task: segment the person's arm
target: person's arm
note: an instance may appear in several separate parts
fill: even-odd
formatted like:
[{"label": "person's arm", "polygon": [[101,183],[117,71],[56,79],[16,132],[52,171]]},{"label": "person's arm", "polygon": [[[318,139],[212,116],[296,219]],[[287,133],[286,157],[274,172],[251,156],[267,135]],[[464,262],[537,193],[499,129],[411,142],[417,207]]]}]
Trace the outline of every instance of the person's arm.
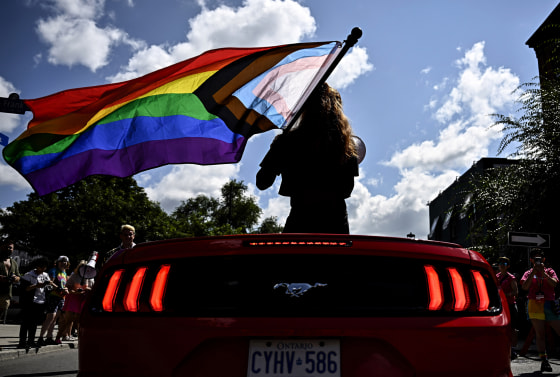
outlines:
[{"label": "person's arm", "polygon": [[26,287],[26,291],[29,291],[34,290],[38,288],[41,288],[48,284],[48,282],[45,282],[41,283],[37,282],[34,284],[32,284]]},{"label": "person's arm", "polygon": [[277,175],[269,170],[265,169],[266,168],[261,168],[258,172],[256,176],[256,185],[259,190],[265,190],[268,188],[273,184],[275,180]]},{"label": "person's arm", "polygon": [[554,288],[558,284],[558,280],[554,271],[555,270],[549,269],[544,269],[543,271],[543,275],[545,282]]},{"label": "person's arm", "polygon": [[518,287],[517,283],[515,279],[512,279],[511,282],[511,287],[512,289],[511,294],[513,297],[517,297],[519,292],[518,291]]},{"label": "person's arm", "polygon": [[274,182],[276,178],[279,173],[278,168],[279,160],[279,155],[278,151],[280,147],[282,138],[280,136],[282,135],[277,135],[271,145],[269,150],[265,156],[260,164],[261,169],[257,172],[256,179],[256,185],[259,190],[265,190],[271,186]]},{"label": "person's arm", "polygon": [[533,276],[535,272],[534,269],[531,269],[530,272],[525,274],[524,277],[526,277],[526,280],[522,281],[522,289],[526,291],[528,291],[529,290],[533,280]]},{"label": "person's arm", "polygon": [[26,291],[30,291],[34,290],[38,288],[42,288],[46,286],[47,285],[52,284],[50,280],[45,281],[41,283],[37,282],[39,281],[34,278],[30,277],[28,277],[35,281],[31,281],[26,279],[22,279],[22,281],[26,282],[26,286],[25,289]]}]

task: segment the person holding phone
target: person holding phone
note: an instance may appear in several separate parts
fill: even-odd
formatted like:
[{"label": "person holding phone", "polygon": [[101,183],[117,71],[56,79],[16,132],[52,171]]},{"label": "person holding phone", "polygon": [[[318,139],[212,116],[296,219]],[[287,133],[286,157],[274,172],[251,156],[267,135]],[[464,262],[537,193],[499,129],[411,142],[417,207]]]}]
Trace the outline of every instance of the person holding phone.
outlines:
[{"label": "person holding phone", "polygon": [[44,313],[46,300],[45,287],[54,285],[46,271],[49,264],[47,258],[38,258],[31,263],[35,267],[21,278],[21,284],[23,291],[20,300],[22,307],[22,322],[20,328],[18,349],[32,348],[38,346],[35,342],[35,336],[39,322],[41,321]]},{"label": "person holding phone", "polygon": [[545,259],[544,252],[538,248],[531,249],[531,262],[533,266],[530,270],[526,271],[521,279],[521,286],[523,290],[528,291],[528,305],[527,309],[529,318],[535,331],[536,343],[541,361],[541,372],[552,372],[552,367],[548,361],[546,348],[545,331],[545,324],[549,323],[556,333],[560,335],[560,318],[557,306],[555,302],[555,288],[558,283],[558,278],[554,270],[545,266]]}]

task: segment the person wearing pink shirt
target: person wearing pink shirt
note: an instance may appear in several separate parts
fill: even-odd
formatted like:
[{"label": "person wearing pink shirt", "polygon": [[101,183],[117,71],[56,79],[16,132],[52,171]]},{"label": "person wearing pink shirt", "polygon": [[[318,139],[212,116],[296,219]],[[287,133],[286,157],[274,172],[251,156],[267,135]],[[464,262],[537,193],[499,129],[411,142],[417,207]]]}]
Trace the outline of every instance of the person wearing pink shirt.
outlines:
[{"label": "person wearing pink shirt", "polygon": [[[511,316],[512,340],[512,344],[513,346],[517,344],[517,335],[518,331],[517,328],[518,310],[516,302],[516,298],[518,297],[518,286],[516,277],[508,271],[510,266],[510,260],[506,257],[500,257],[498,261],[498,267],[499,271],[496,275],[497,280],[499,285],[506,296]],[[511,358],[513,359],[517,358],[517,354],[512,347]]]},{"label": "person wearing pink shirt", "polygon": [[554,269],[545,267],[545,261],[544,252],[540,249],[536,248],[531,251],[531,262],[533,266],[530,270],[526,271],[520,281],[523,290],[528,291],[528,316],[531,322],[535,332],[537,348],[541,359],[541,371],[553,372],[547,357],[545,337],[545,324],[549,323],[556,333],[560,335],[560,318],[557,307],[555,304],[555,294],[554,290],[559,281]]}]

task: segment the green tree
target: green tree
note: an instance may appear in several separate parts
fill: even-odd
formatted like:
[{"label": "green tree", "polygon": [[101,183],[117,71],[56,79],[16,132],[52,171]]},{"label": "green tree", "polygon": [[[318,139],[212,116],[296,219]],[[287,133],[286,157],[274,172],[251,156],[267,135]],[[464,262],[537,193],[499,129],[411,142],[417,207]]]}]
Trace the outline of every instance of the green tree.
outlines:
[{"label": "green tree", "polygon": [[180,206],[172,213],[172,217],[183,235],[188,236],[200,236],[255,233],[273,233],[281,231],[282,227],[276,223],[276,218],[266,218],[261,225],[257,227],[258,221],[262,211],[258,205],[255,198],[247,195],[247,186],[241,181],[231,180],[221,188],[221,195],[219,199],[200,195],[182,202]]},{"label": "green tree", "polygon": [[496,254],[507,242],[507,232],[512,231],[543,233],[558,234],[555,221],[560,209],[560,199],[558,192],[560,185],[560,80],[555,78],[540,78],[540,85],[534,82],[522,85],[518,89],[519,117],[495,114],[496,119],[495,126],[503,127],[505,135],[500,144],[498,152],[502,153],[509,147],[515,147],[514,157],[519,158],[518,163],[507,167],[490,169],[484,174],[473,179],[471,187],[474,207],[473,216],[474,224],[473,237],[478,237],[477,243],[486,245]]},{"label": "green tree", "polygon": [[176,228],[168,215],[160,208],[159,204],[149,200],[143,188],[139,187],[133,178],[119,178],[104,176],[92,176],[64,189],[41,197],[34,193],[29,194],[27,200],[18,202],[0,212],[1,235],[15,240],[18,249],[33,254],[41,254],[52,258],[62,254],[77,258],[86,258],[93,251],[103,251],[113,248],[120,242],[118,235],[121,225],[127,223],[133,225],[137,230],[137,241],[155,240],[169,238],[176,235]]},{"label": "green tree", "polygon": [[221,226],[228,226],[238,234],[250,233],[257,224],[262,211],[256,202],[256,198],[246,195],[247,187],[242,181],[231,180],[223,186],[221,190],[221,195],[220,205],[217,211],[216,216],[217,223]]},{"label": "green tree", "polygon": [[273,216],[272,217],[268,217],[264,219],[256,232],[257,233],[263,234],[268,233],[278,233],[282,232],[283,228],[283,226],[279,224],[278,223],[277,217]]},{"label": "green tree", "polygon": [[203,236],[215,234],[217,225],[215,219],[215,215],[220,205],[217,199],[208,197],[204,195],[198,195],[197,197],[183,201],[181,205],[175,209],[172,215],[176,222],[183,236]]}]

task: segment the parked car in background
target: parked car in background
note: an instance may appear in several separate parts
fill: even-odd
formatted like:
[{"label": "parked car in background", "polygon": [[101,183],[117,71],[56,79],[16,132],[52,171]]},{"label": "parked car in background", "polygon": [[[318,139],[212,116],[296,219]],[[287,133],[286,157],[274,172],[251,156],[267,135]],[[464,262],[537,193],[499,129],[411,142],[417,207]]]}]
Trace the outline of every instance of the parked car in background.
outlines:
[{"label": "parked car in background", "polygon": [[494,274],[489,264],[480,254],[450,243],[371,236],[309,234],[268,234],[179,239],[146,243],[125,251],[104,265],[82,315],[79,339],[79,376],[221,376],[251,377],[326,376],[330,377],[399,376],[510,376],[510,322],[504,295],[498,291]]}]

